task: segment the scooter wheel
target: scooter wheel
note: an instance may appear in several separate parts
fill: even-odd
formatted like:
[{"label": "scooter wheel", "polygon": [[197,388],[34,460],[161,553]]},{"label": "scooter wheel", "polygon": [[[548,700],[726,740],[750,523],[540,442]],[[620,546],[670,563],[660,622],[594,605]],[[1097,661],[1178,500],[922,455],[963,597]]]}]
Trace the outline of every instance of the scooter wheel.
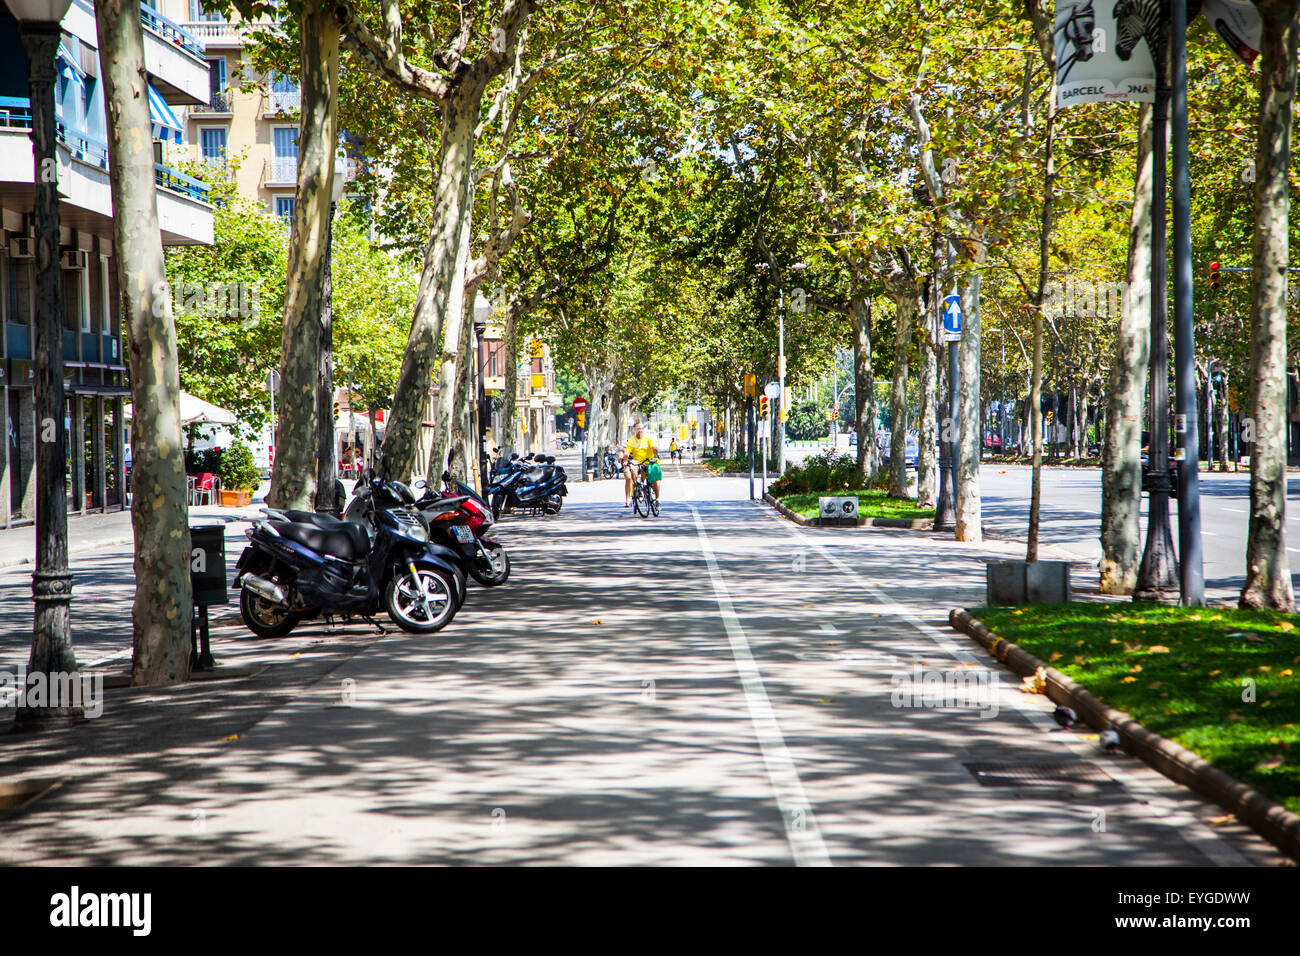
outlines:
[{"label": "scooter wheel", "polygon": [[486,587],[494,587],[504,584],[508,580],[511,568],[508,554],[503,546],[489,547],[485,545],[491,557],[492,565],[490,569],[485,570],[478,567],[471,567],[470,573],[474,580]]},{"label": "scooter wheel", "polygon": [[241,588],[240,599],[240,614],[244,623],[254,634],[264,638],[278,638],[286,635],[299,623],[301,617],[254,594],[245,588]]},{"label": "scooter wheel", "polygon": [[385,607],[390,619],[404,631],[424,634],[438,631],[453,619],[458,609],[457,584],[450,574],[438,568],[417,567],[417,573],[429,599],[427,608],[421,602],[421,596],[409,574],[397,572],[391,576],[384,590]]}]

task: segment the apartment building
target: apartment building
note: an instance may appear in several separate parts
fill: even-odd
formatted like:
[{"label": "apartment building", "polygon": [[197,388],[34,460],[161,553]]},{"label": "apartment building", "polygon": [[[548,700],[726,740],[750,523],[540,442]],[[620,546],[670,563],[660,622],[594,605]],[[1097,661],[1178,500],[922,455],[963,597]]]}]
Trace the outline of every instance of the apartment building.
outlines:
[{"label": "apartment building", "polygon": [[[109,511],[124,508],[128,456],[123,405],[129,394],[115,271],[105,112],[94,13],[90,0],[74,0],[62,23],[56,94],[58,178],[60,201],[64,372],[65,376],[69,512]],[[35,517],[35,266],[33,237],[34,164],[30,132],[32,116],[28,92],[28,60],[16,22],[0,4],[0,414],[5,428],[0,448],[0,527],[29,522]],[[175,110],[208,103],[208,66],[200,41],[153,7],[141,8],[155,156],[184,145],[184,128]],[[213,219],[205,185],[160,161],[155,164],[157,207],[164,246],[212,243]]]},{"label": "apartment building", "polygon": [[239,194],[261,205],[270,214],[286,218],[292,215],[296,187],[299,90],[296,78],[280,75],[264,76],[250,69],[243,56],[246,33],[258,24],[204,12],[198,0],[163,0],[178,7],[177,14],[185,16],[185,30],[200,39],[209,68],[209,94],[207,102],[189,107],[184,114],[190,158],[220,165],[238,157],[239,163],[235,178]]}]

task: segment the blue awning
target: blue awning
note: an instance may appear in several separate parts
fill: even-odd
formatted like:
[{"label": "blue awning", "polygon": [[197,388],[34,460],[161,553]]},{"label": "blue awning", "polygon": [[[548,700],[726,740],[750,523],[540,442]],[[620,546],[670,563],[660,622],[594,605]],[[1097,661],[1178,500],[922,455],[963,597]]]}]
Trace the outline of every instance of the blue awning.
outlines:
[{"label": "blue awning", "polygon": [[85,84],[85,73],[80,64],[79,57],[68,45],[66,40],[61,40],[56,60],[57,70],[70,81],[75,83],[84,88]]},{"label": "blue awning", "polygon": [[183,137],[183,127],[168,104],[162,98],[151,83],[148,87],[148,95],[154,139],[172,142],[176,144],[182,143]]}]

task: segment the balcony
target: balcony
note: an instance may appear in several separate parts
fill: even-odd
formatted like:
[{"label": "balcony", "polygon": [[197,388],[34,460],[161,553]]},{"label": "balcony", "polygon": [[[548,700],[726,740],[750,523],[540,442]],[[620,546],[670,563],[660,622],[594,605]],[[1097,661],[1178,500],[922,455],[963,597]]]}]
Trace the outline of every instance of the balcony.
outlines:
[{"label": "balcony", "polygon": [[242,46],[242,37],[246,24],[229,22],[222,20],[188,22],[182,25],[183,30],[197,38],[205,48],[231,47],[236,48]]},{"label": "balcony", "polygon": [[145,67],[154,79],[154,85],[170,105],[194,105],[207,103],[209,99],[209,70],[204,54],[203,44],[194,36],[150,6],[142,4],[141,11],[144,39]]},{"label": "balcony", "polygon": [[296,186],[298,161],[296,157],[278,157],[265,161],[263,181],[263,186]]},{"label": "balcony", "polygon": [[233,91],[225,90],[212,97],[211,102],[206,104],[198,104],[190,108],[191,115],[203,114],[208,115],[231,115],[233,111]]},{"label": "balcony", "polygon": [[296,112],[300,109],[300,90],[290,91],[272,91],[269,95],[267,115],[277,115]]},{"label": "balcony", "polygon": [[[60,195],[60,218],[63,226],[111,238],[113,214],[109,179],[107,144],[63,123],[57,123],[58,190]],[[163,245],[210,244],[213,240],[213,218],[206,185],[169,167],[156,165],[154,170],[159,221]],[[32,119],[26,99],[4,97],[0,99],[0,200],[11,208],[30,208],[34,192],[33,154],[29,131]]]}]

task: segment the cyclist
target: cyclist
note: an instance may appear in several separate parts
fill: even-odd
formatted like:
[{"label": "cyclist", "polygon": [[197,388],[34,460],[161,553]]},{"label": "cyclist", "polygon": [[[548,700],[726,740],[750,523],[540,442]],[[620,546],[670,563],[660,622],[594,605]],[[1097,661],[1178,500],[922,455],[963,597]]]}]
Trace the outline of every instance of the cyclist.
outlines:
[{"label": "cyclist", "polygon": [[627,461],[624,469],[625,479],[625,507],[630,507],[633,481],[635,480],[635,470],[643,464],[648,468],[648,478],[653,487],[656,498],[661,498],[660,491],[662,476],[653,439],[646,432],[642,422],[636,421],[633,428],[633,436],[629,438],[626,447]]},{"label": "cyclist", "polygon": [[670,458],[674,461],[677,459],[678,449],[676,438],[675,437],[670,440]]}]

